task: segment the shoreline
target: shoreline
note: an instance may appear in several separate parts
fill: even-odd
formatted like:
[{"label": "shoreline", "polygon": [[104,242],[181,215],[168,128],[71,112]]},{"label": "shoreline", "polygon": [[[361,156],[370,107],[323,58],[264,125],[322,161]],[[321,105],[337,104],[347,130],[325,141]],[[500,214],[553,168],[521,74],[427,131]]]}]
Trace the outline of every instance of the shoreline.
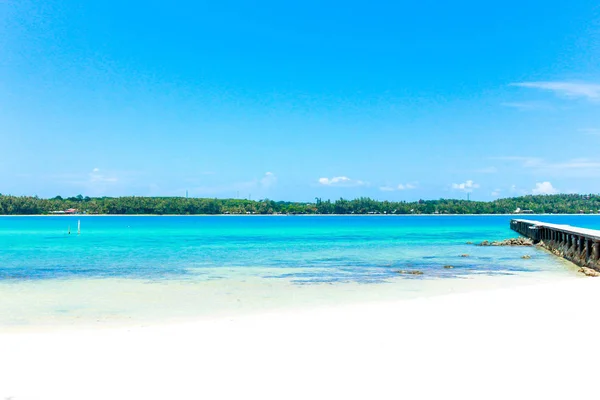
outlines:
[{"label": "shoreline", "polygon": [[249,214],[157,214],[74,214],[70,215],[58,214],[54,215],[46,214],[1,215],[0,218],[11,217],[9,218],[20,217],[57,217],[61,218],[76,217],[446,217],[469,216],[488,216],[486,217],[501,216],[588,216],[586,217],[595,216],[600,217],[600,214],[586,214],[574,213],[572,214]]},{"label": "shoreline", "polygon": [[21,332],[25,333],[71,331],[86,329],[111,329],[161,326],[185,322],[249,317],[276,312],[287,313],[316,311],[323,309],[441,297],[450,294],[464,294],[523,287],[573,280],[592,279],[576,272],[579,267],[561,258],[562,270],[557,272],[542,271],[514,273],[510,275],[478,273],[448,277],[428,277],[424,279],[394,278],[382,283],[351,283],[297,285],[287,281],[270,281],[266,279],[242,277],[224,280],[193,281],[180,280],[151,282],[146,280],[117,278],[101,279],[69,279],[52,281],[0,282],[0,292],[7,300],[0,307],[0,333]]}]

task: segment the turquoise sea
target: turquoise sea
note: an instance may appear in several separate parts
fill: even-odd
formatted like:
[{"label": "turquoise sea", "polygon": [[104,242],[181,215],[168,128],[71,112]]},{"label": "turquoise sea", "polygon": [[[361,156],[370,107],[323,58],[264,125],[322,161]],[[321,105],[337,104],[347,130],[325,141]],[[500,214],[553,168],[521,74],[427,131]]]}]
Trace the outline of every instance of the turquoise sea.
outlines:
[{"label": "turquoise sea", "polygon": [[[395,293],[418,292],[430,282],[452,288],[461,280],[484,276],[487,282],[511,276],[546,277],[565,277],[578,275],[565,262],[535,248],[480,247],[469,244],[518,236],[508,228],[511,216],[172,216],[156,217],[134,216],[62,216],[58,217],[0,217],[0,300],[0,325],[26,325],[40,321],[103,316],[102,320],[134,317],[139,314],[150,315],[153,311],[145,308],[143,298],[151,302],[158,316],[191,316],[203,311],[251,308],[258,304],[277,306],[296,301],[303,304],[327,302],[344,292],[344,296],[360,298],[365,293],[393,298]],[[561,216],[545,215],[526,217],[544,221],[600,229],[600,216]],[[398,274],[399,270],[424,272],[420,275]],[[78,220],[81,224],[81,235],[77,234]]]}]

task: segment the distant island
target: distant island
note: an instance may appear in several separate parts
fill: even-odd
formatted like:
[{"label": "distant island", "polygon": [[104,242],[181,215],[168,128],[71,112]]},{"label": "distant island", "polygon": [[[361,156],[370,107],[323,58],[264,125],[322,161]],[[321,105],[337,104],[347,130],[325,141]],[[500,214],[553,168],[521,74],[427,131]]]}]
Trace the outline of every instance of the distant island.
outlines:
[{"label": "distant island", "polygon": [[41,215],[64,214],[103,214],[114,215],[118,214],[133,215],[147,214],[154,215],[195,215],[206,214],[210,215],[231,214],[247,215],[288,214],[294,215],[311,214],[374,214],[396,215],[419,214],[507,214],[512,213],[595,214],[600,213],[600,195],[588,195],[570,194],[526,196],[500,199],[487,202],[449,199],[425,200],[410,202],[379,201],[364,197],[351,200],[341,199],[333,201],[316,198],[314,202],[297,202],[275,201],[267,199],[261,200],[172,197],[100,197],[94,198],[81,196],[63,198],[59,196],[48,199],[40,198],[36,196],[13,196],[0,194],[0,215]]}]

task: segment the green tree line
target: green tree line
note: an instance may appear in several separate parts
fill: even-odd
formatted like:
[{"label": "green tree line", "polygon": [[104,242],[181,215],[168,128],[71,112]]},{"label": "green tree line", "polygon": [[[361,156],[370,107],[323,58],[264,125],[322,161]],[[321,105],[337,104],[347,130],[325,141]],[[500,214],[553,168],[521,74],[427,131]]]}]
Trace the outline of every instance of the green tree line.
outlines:
[{"label": "green tree line", "polygon": [[93,214],[124,214],[128,215],[143,214],[168,215],[223,214],[363,214],[500,214],[513,213],[518,208],[539,213],[598,213],[600,209],[600,195],[587,195],[567,194],[526,196],[502,199],[486,202],[449,199],[425,200],[410,202],[379,201],[364,197],[351,200],[341,199],[333,201],[316,198],[314,202],[293,202],[275,201],[267,199],[255,201],[242,199],[225,199],[166,197],[103,197],[93,198],[80,196],[64,198],[59,196],[48,199],[40,198],[36,196],[13,196],[0,194],[0,215],[42,215],[73,208],[82,213]]}]

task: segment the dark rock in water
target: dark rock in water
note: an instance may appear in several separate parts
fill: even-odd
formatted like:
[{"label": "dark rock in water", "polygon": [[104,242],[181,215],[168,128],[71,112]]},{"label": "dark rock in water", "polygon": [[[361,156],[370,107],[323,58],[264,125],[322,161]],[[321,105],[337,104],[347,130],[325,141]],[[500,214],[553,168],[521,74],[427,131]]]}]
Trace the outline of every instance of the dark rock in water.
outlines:
[{"label": "dark rock in water", "polygon": [[585,267],[581,267],[579,270],[579,271],[587,276],[596,277],[600,276],[600,272],[597,271],[591,268]]},{"label": "dark rock in water", "polygon": [[469,254],[462,254],[460,257],[466,258],[464,257],[470,257]]},{"label": "dark rock in water", "polygon": [[398,270],[397,273],[401,274],[418,275],[423,275],[423,272],[418,270],[409,270],[411,271],[405,270]]},{"label": "dark rock in water", "polygon": [[487,240],[480,243],[479,246],[533,246],[534,243],[531,239],[523,237],[519,237],[517,238],[512,238],[500,241],[489,242]]},{"label": "dark rock in water", "polygon": [[451,265],[445,265],[444,268],[447,269],[452,269],[455,267]]},{"label": "dark rock in water", "polygon": [[466,244],[471,245],[474,243],[470,241],[469,241],[467,242],[466,243]]},{"label": "dark rock in water", "polygon": [[531,259],[531,256],[529,255],[525,255],[520,258],[524,259]]}]

